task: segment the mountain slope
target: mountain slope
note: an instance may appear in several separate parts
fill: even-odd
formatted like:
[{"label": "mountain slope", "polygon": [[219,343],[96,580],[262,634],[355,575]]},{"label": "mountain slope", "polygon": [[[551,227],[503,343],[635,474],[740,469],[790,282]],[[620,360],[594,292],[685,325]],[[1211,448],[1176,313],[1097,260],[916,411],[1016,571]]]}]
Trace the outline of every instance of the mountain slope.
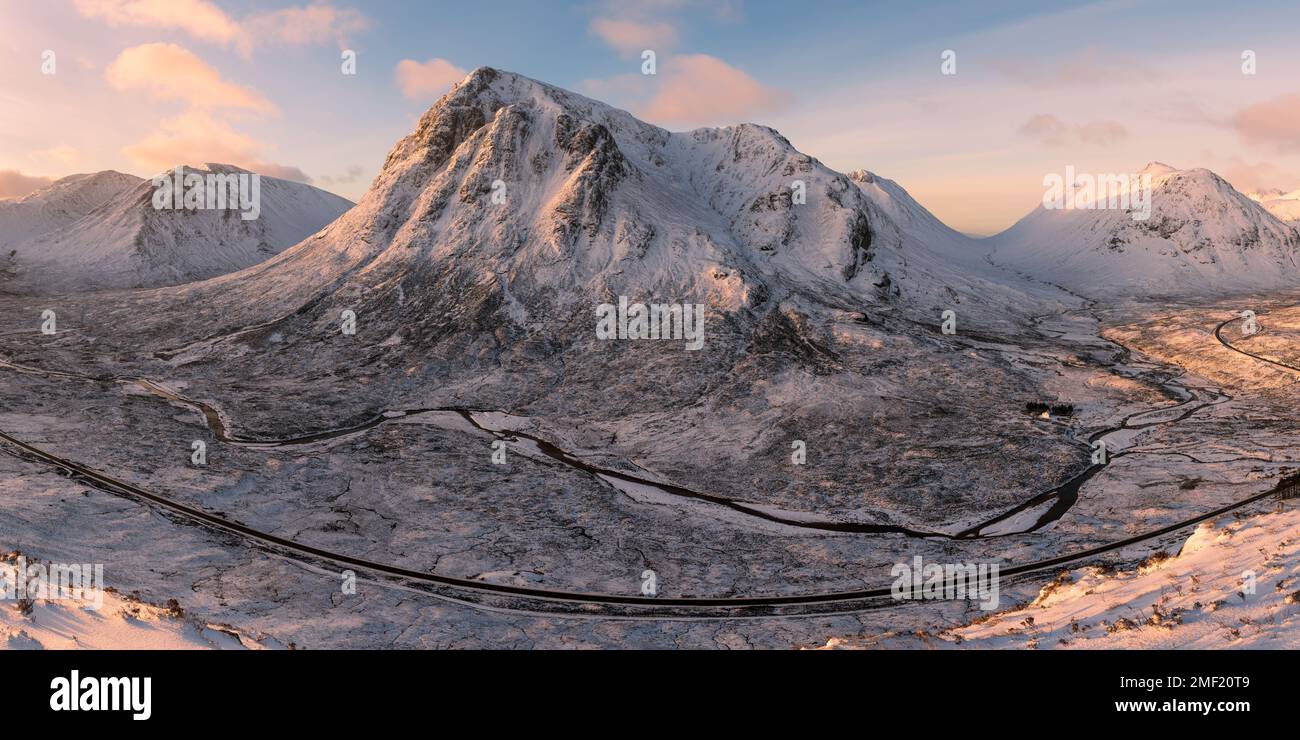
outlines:
[{"label": "mountain slope", "polygon": [[140,178],[110,170],[96,173],[73,175],[59,179],[47,187],[16,200],[0,200],[0,254],[7,254],[15,245],[33,237],[67,226],[99,207],[123,195],[144,181]]},{"label": "mountain slope", "polygon": [[[48,293],[90,289],[152,287],[186,283],[235,271],[263,261],[334,220],[352,205],[349,201],[305,184],[264,176],[260,178],[260,212],[256,219],[242,220],[239,210],[159,210],[153,206],[154,183],[136,178],[129,189],[120,189],[95,202],[83,197],[75,204],[88,207],[79,217],[52,228],[41,228],[9,248],[15,252],[8,260],[5,288],[19,292]],[[189,173],[237,174],[247,172],[227,165],[209,164],[206,169],[186,168]],[[69,219],[77,214],[75,206],[64,206]],[[53,222],[47,215],[42,223]]]},{"label": "mountain slope", "polygon": [[1023,277],[1005,268],[994,265],[988,258],[982,241],[965,235],[950,228],[919,203],[898,183],[865,170],[856,170],[847,174],[881,215],[875,220],[879,227],[878,240],[885,240],[897,245],[897,252],[907,256],[915,268],[927,263],[929,272],[945,275],[940,280],[946,284],[942,291],[953,309],[961,308],[962,296],[952,285],[948,273],[956,268],[971,285],[985,285],[983,293],[1020,310],[1029,311],[1068,299],[1052,287]]},{"label": "mountain slope", "polygon": [[1041,206],[1006,231],[987,240],[993,261],[1089,295],[1113,294],[1162,295],[1259,290],[1293,285],[1300,276],[1300,232],[1279,220],[1208,169],[1178,170],[1155,162],[1138,174],[1151,174],[1151,214],[1148,220],[1135,220],[1130,209],[1047,209]]}]

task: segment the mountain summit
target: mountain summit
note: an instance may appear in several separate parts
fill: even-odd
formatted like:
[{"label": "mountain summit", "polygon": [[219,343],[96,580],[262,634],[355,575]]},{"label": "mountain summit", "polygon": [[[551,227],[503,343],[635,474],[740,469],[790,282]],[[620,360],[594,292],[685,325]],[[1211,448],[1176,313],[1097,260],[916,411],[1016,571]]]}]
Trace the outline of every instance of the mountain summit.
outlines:
[{"label": "mountain summit", "polygon": [[[430,323],[469,315],[480,317],[482,330],[523,335],[591,313],[593,304],[619,297],[699,302],[730,315],[745,312],[761,318],[790,296],[845,310],[910,308],[930,314],[963,301],[970,314],[1001,321],[1016,299],[995,280],[1016,280],[985,265],[972,271],[941,250],[930,251],[923,240],[908,240],[887,209],[856,182],[800,152],[775,130],[750,124],[672,133],[597,101],[512,73],[480,67],[451,89],[422,116],[413,132],[394,145],[371,188],[354,209],[312,238],[254,269],[193,290],[215,292],[213,301],[230,301],[228,316],[244,325],[273,319],[310,304],[331,321],[343,310],[353,309],[397,334],[430,333]],[[259,316],[241,316],[253,304]],[[470,329],[462,319],[453,331]]]},{"label": "mountain summit", "polygon": [[1139,174],[1151,176],[1150,218],[1138,219],[1133,209],[1050,209],[1040,206],[1008,230],[987,240],[994,261],[1085,294],[1179,294],[1246,291],[1291,286],[1300,278],[1300,233],[1292,226],[1284,223],[1208,169],[1179,170],[1154,161]]}]

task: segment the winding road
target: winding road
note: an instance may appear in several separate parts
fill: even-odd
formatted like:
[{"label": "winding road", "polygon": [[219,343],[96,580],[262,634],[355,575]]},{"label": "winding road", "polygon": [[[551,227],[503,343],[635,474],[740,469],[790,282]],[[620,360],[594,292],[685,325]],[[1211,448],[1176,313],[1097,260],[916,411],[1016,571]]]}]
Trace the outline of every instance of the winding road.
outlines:
[{"label": "winding road", "polygon": [[[813,616],[853,612],[898,605],[892,587],[809,594],[702,598],[645,596],[567,591],[500,584],[440,575],[368,560],[300,543],[176,501],[36,447],[0,431],[0,441],[14,456],[50,465],[68,477],[105,492],[145,502],[174,517],[232,535],[264,551],[314,564],[324,563],[363,570],[383,579],[402,581],[454,601],[490,609],[598,617],[731,619],[736,618]],[[309,443],[360,432],[394,418],[440,411],[457,413],[480,430],[499,436],[520,436],[531,440],[548,456],[587,471],[663,488],[665,484],[589,465],[546,441],[521,432],[490,429],[474,418],[476,411],[464,409],[420,409],[382,414],[356,425],[285,440],[256,440],[231,435],[217,408],[182,396],[152,380],[126,376],[98,377],[38,369],[1,361],[0,367],[22,372],[108,383],[134,383],[158,396],[198,410],[218,438],[227,443],[273,447]],[[999,576],[1006,578],[1081,563],[1102,554],[1151,540],[1220,516],[1272,496],[1274,488],[1194,517],[1114,542],[1039,561],[1000,568]],[[1129,415],[1117,429],[1138,428],[1179,420],[1206,406],[1194,397],[1176,406]],[[669,492],[741,509],[746,513],[784,523],[781,518],[729,500],[672,486]],[[1034,498],[1041,503],[1072,485],[1075,491],[1102,466],[1093,466],[1062,486]],[[1300,373],[1300,368],[1238,349],[1222,338],[1221,331],[1233,318],[1218,325],[1214,335],[1229,349]],[[1131,419],[1169,410],[1191,405],[1173,419],[1128,426]],[[894,532],[926,537],[951,536],[906,531]],[[1091,440],[1115,430],[1096,432]],[[799,526],[808,527],[807,521],[792,521]]]},{"label": "winding road", "polygon": [[1289,370],[1300,373],[1300,366],[1293,365],[1282,361],[1260,355],[1237,347],[1225,340],[1222,334],[1223,329],[1229,324],[1235,321],[1242,321],[1243,317],[1236,317],[1222,322],[1215,327],[1214,334],[1217,340],[1225,347],[1240,354]]}]

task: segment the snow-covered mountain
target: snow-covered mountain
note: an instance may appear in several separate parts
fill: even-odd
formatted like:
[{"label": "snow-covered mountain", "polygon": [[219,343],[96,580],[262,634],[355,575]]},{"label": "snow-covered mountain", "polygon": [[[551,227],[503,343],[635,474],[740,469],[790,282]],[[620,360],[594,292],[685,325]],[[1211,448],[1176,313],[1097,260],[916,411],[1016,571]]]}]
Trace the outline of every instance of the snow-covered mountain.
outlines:
[{"label": "snow-covered mountain", "polygon": [[140,178],[111,170],[90,174],[77,174],[59,179],[48,186],[17,200],[0,200],[0,254],[7,254],[15,245],[33,237],[62,228],[76,221],[97,208],[123,195],[143,182]]},{"label": "snow-covered mountain", "polygon": [[[174,285],[222,275],[261,262],[319,230],[353,205],[350,201],[308,185],[266,176],[260,177],[260,210],[256,218],[245,220],[238,209],[202,210],[156,208],[154,182],[112,172],[64,178],[47,190],[12,205],[14,228],[1,238],[6,251],[0,258],[1,287],[18,292],[45,293],[92,289],[152,287]],[[248,172],[228,165],[210,164],[205,168],[186,167],[186,173],[228,175]],[[28,203],[39,204],[39,208],[17,211]]]},{"label": "snow-covered mountain", "polygon": [[[1046,396],[1035,365],[970,347],[970,341],[1045,343],[1030,317],[1078,304],[1077,298],[988,265],[970,241],[934,225],[925,233],[915,224],[925,215],[900,188],[848,178],[799,151],[773,129],[749,124],[671,133],[597,101],[514,74],[481,67],[437,101],[389,154],[369,190],[354,208],[308,239],[247,270],[174,288],[118,295],[91,308],[86,324],[116,328],[95,349],[106,356],[112,347],[159,364],[157,372],[199,394],[225,398],[223,408],[249,428],[311,426],[374,415],[376,409],[447,407],[487,408],[573,427],[580,436],[609,433],[613,443],[588,440],[616,460],[636,460],[671,478],[697,481],[703,489],[743,495],[758,485],[769,504],[807,510],[805,495],[831,496],[854,517],[889,518],[896,505],[920,513],[925,497],[965,502],[972,476],[981,476],[1000,492],[978,502],[981,512],[1019,496],[1044,459],[1074,452],[1064,434],[1025,434],[1024,400]],[[703,345],[693,352],[686,341],[605,341],[597,337],[600,305],[633,302],[704,307]],[[981,453],[938,481],[890,438],[984,440],[1001,425],[1031,463],[1019,467]],[[789,460],[788,426],[811,448],[851,457],[808,489],[777,469]],[[223,379],[258,379],[259,389],[279,388],[294,406],[241,402],[215,386]],[[941,333],[942,311],[955,310],[960,337]],[[864,474],[876,483],[864,500]]]},{"label": "snow-covered mountain", "polygon": [[910,273],[934,274],[936,283],[942,283],[941,293],[949,299],[951,308],[965,307],[966,298],[955,287],[950,272],[958,269],[971,286],[982,285],[990,307],[1002,303],[1028,311],[1063,297],[1043,284],[1033,281],[992,263],[981,240],[970,237],[950,228],[917,201],[899,183],[862,169],[846,173],[865,195],[873,209],[878,230],[877,240],[891,244],[910,266]]},{"label": "snow-covered mountain", "polygon": [[1293,225],[1300,225],[1300,189],[1287,193],[1277,189],[1269,191],[1255,192],[1248,193],[1248,197],[1257,202],[1265,209],[1281,221],[1289,222]]},{"label": "snow-covered mountain", "polygon": [[1180,170],[1154,162],[1137,174],[1151,176],[1151,214],[1146,220],[1135,219],[1133,209],[1050,209],[1040,206],[1006,231],[986,240],[994,262],[1089,295],[1105,294],[1164,295],[1203,292],[1233,292],[1294,286],[1300,277],[1300,231],[1280,220],[1211,171],[1204,169]]},{"label": "snow-covered mountain", "polygon": [[[722,313],[768,312],[790,296],[851,312],[870,307],[937,319],[939,310],[960,302],[969,317],[1001,321],[1009,311],[1032,310],[1023,293],[997,283],[1018,278],[990,267],[973,272],[943,249],[932,248],[893,220],[887,203],[871,190],[800,152],[775,130],[751,124],[673,134],[597,101],[514,74],[481,67],[456,86],[422,117],[415,131],[396,144],[369,190],[356,207],[320,233],[262,265],[194,288],[225,308],[213,312],[239,326],[275,319],[309,304],[331,323],[347,308],[401,336],[432,331],[430,318],[472,317],[480,330],[503,331],[493,316],[501,312],[510,331],[521,335],[580,318],[582,336],[589,334],[593,302],[617,299],[701,302]],[[1022,283],[1026,291],[1040,290],[1036,300],[1060,300],[1062,296]],[[980,261],[974,249],[963,259]]]}]

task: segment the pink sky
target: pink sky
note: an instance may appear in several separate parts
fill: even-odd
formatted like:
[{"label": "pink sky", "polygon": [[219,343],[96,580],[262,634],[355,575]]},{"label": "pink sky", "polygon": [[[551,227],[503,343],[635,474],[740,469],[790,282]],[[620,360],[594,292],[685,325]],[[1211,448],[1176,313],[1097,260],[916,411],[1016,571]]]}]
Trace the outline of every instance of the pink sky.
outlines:
[{"label": "pink sky", "polygon": [[[5,8],[0,62],[0,197],[18,197],[54,177],[109,168],[147,176],[181,163],[226,162],[312,183],[356,200],[390,147],[441,92],[473,66],[490,63],[598,97],[672,129],[750,121],[775,126],[799,148],[839,170],[865,168],[897,181],[953,228],[976,234],[995,233],[1030,211],[1041,199],[1043,175],[1073,166],[1078,172],[1132,173],[1154,159],[1182,168],[1209,167],[1242,189],[1300,189],[1300,52],[1288,24],[1263,22],[1242,32],[1206,20],[1205,35],[1136,45],[1103,31],[1132,5],[1114,0],[955,31],[899,39],[888,51],[857,48],[852,27],[818,45],[794,43],[786,50],[744,41],[760,31],[761,13],[741,3],[704,5],[687,0],[581,2],[549,14],[557,30],[525,48],[507,40],[495,55],[465,31],[463,47],[408,38],[402,15],[323,2],[260,8],[202,0],[70,0]],[[339,74],[339,50],[356,47],[364,73],[352,79]],[[641,76],[639,48],[659,49],[660,75]],[[957,75],[940,75],[940,51],[957,50]],[[518,28],[497,26],[494,35],[534,39],[525,21]],[[1241,53],[1248,47],[1258,55],[1256,75],[1243,75]],[[56,74],[42,74],[43,51],[55,50]],[[1085,39],[1078,28],[1100,29]]]}]

